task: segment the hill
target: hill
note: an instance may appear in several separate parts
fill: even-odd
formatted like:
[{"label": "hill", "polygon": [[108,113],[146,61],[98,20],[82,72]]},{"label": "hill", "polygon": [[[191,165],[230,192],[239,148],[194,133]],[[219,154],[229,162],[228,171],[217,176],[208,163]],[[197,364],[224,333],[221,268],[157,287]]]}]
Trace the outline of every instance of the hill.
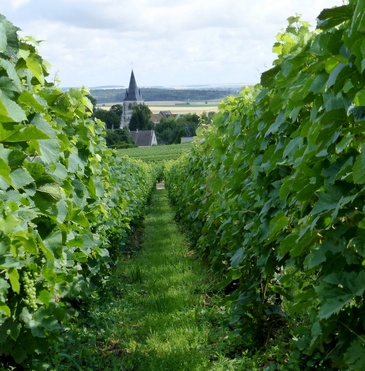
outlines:
[{"label": "hill", "polygon": [[[202,89],[190,88],[185,89],[165,88],[141,88],[141,94],[145,101],[204,101],[216,99],[222,99],[230,95],[238,95],[240,88],[238,87],[223,87],[221,88],[218,87],[214,88],[206,88]],[[91,94],[96,100],[98,104],[122,102],[125,96],[125,88],[110,88],[108,89],[90,89]]]}]

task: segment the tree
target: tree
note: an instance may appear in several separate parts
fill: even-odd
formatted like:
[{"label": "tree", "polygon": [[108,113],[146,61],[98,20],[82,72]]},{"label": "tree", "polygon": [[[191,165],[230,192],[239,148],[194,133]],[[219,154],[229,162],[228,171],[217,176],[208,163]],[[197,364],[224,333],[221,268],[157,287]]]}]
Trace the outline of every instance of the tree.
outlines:
[{"label": "tree", "polygon": [[120,148],[124,148],[128,147],[135,146],[133,140],[129,131],[127,128],[121,128],[123,129],[119,129],[113,130],[107,129],[106,134],[106,143],[108,147]]},{"label": "tree", "polygon": [[152,113],[148,106],[143,104],[138,104],[134,105],[132,110],[133,110],[131,118],[129,125],[129,129],[134,131],[135,130],[148,130],[152,129],[154,125],[153,124],[151,120],[151,115]]},{"label": "tree", "polygon": [[[196,134],[196,130],[199,125],[201,119],[200,118],[197,114],[193,113],[193,114],[189,113],[188,114],[182,115],[177,119],[177,122],[180,128],[179,131],[179,137],[178,141],[180,141],[181,136],[195,136]],[[186,129],[183,132],[182,128]]]},{"label": "tree", "polygon": [[108,130],[109,129],[116,129],[120,127],[120,116],[118,116],[116,112],[111,110],[97,109],[94,113],[94,117],[99,119],[105,123]]},{"label": "tree", "polygon": [[121,117],[123,110],[123,105],[119,104],[114,104],[116,105],[112,105],[110,109],[111,112],[115,112],[119,117]]},{"label": "tree", "polygon": [[159,123],[155,126],[156,136],[159,144],[170,144],[174,142],[176,137],[176,130],[177,124],[176,120],[172,117],[162,117]]},{"label": "tree", "polygon": [[166,118],[164,116],[156,126],[155,130],[157,139],[159,143],[164,144],[180,143],[181,137],[188,136],[188,137],[196,135],[196,130],[201,120],[199,116],[195,114],[188,113],[180,116],[176,119],[172,117]]}]

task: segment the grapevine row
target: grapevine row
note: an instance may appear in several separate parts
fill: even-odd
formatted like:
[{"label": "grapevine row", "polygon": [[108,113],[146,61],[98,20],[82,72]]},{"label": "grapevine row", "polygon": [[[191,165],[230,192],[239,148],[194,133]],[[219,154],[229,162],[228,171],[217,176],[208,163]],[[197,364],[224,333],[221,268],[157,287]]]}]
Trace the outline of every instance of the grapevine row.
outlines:
[{"label": "grapevine row", "polygon": [[105,126],[100,120],[90,120],[92,106],[86,89],[74,89],[64,92],[55,84],[47,81],[47,64],[37,53],[36,42],[30,39],[19,39],[16,27],[0,14],[0,363],[10,364],[14,361],[29,369],[36,369],[34,362],[46,351],[51,339],[59,337],[63,322],[69,314],[73,302],[88,297],[110,265],[109,251],[119,249],[134,220],[140,218],[156,177],[155,170],[141,161],[123,158],[105,146]]},{"label": "grapevine row", "polygon": [[233,311],[232,323],[242,329],[243,339],[252,335],[259,346],[265,345],[274,332],[289,316],[297,315],[303,319],[296,329],[292,329],[290,344],[292,351],[290,359],[296,358],[300,367],[331,369],[365,369],[365,329],[365,269],[365,87],[365,5],[364,1],[350,0],[349,4],[321,11],[316,32],[310,31],[308,24],[291,16],[287,30],[278,34],[274,49],[278,54],[273,67],[262,74],[261,85],[243,90],[240,97],[227,99],[221,105],[213,126],[202,133],[190,154],[169,165],[165,177],[171,200],[176,208],[178,218],[187,225],[197,250],[209,264],[227,294],[227,303],[232,303]]}]

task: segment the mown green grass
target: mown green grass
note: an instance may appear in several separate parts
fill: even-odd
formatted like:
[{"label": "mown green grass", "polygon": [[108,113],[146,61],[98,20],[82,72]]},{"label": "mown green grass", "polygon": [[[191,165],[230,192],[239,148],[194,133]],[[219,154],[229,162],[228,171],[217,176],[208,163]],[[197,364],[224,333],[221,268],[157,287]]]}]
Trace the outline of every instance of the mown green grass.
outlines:
[{"label": "mown green grass", "polygon": [[206,370],[208,366],[208,360],[205,351],[208,335],[208,327],[204,324],[199,323],[198,311],[202,300],[201,295],[196,293],[196,289],[203,285],[204,276],[200,274],[199,268],[189,256],[188,246],[172,220],[173,216],[168,204],[165,191],[159,191],[155,195],[149,212],[146,219],[141,253],[126,266],[121,266],[120,273],[128,278],[130,285],[130,289],[125,300],[134,303],[134,311],[124,318],[129,334],[124,345],[128,351],[124,359],[124,370]]},{"label": "mown green grass", "polygon": [[206,277],[199,264],[191,255],[188,244],[173,221],[173,214],[169,206],[165,190],[159,190],[153,195],[152,202],[146,217],[140,249],[136,255],[130,256],[120,255],[110,273],[109,281],[105,288],[86,310],[82,311],[65,332],[64,344],[55,351],[52,360],[53,370],[106,370],[171,371],[210,370],[212,354],[208,345],[209,341],[210,322],[204,315],[204,308]]},{"label": "mown green grass", "polygon": [[181,143],[183,144],[162,145],[147,147],[130,148],[122,149],[118,150],[121,155],[126,155],[130,157],[140,159],[146,162],[151,163],[151,162],[160,163],[164,161],[172,160],[176,159],[191,149],[192,143]]}]

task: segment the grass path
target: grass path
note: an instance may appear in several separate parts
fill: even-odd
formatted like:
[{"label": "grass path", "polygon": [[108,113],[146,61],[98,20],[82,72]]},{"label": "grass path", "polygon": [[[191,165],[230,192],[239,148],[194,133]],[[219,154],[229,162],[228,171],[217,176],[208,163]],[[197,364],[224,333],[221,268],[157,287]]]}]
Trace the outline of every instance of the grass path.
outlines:
[{"label": "grass path", "polygon": [[189,249],[184,238],[179,232],[173,220],[173,214],[169,206],[165,190],[155,191],[145,222],[144,235],[140,254],[119,267],[121,276],[127,277],[129,283],[123,300],[134,309],[127,312],[120,329],[125,353],[122,359],[123,370],[154,370],[158,371],[167,370],[208,370],[208,361],[205,351],[208,335],[208,328],[199,321],[199,309],[201,305],[201,294],[196,292],[203,284],[203,278],[199,268],[189,256]]}]

